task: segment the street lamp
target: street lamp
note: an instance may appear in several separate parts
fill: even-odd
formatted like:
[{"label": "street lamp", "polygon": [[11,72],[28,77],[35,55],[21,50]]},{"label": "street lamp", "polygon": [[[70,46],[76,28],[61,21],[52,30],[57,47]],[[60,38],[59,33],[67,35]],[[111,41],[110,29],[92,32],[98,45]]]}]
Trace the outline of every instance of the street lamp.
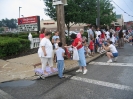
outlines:
[{"label": "street lamp", "polygon": [[21,8],[23,7],[19,7],[19,19],[20,17],[20,8]]}]

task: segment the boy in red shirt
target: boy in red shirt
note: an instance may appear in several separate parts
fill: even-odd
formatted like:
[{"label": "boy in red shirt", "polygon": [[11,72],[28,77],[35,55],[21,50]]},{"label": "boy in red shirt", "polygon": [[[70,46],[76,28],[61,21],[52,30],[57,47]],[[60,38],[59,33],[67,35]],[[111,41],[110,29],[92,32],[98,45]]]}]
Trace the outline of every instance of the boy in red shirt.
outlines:
[{"label": "boy in red shirt", "polygon": [[89,45],[89,49],[91,50],[91,56],[95,55],[94,54],[94,44],[93,39],[92,37]]}]

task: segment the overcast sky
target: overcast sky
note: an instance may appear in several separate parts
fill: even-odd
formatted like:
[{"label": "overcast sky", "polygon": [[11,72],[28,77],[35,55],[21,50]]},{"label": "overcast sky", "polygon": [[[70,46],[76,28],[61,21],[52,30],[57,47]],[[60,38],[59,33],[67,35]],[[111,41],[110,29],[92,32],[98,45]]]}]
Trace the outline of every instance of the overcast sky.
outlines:
[{"label": "overcast sky", "polygon": [[[45,20],[51,19],[49,17],[44,14],[44,10],[43,10],[45,6],[44,5],[43,0],[0,0],[0,20],[6,18],[10,19],[13,18],[18,18],[19,16],[19,7],[23,7],[20,10],[20,15],[24,15],[24,17],[32,16],[37,15],[39,15],[41,19],[43,18]],[[124,20],[125,21],[130,21],[132,20],[133,22],[133,17],[130,17],[133,16],[133,10],[132,6],[133,4],[133,0],[114,0],[116,3],[117,4],[126,12],[131,15],[131,16],[129,16],[125,13],[112,2],[112,3],[115,7],[114,12],[115,10],[116,14],[123,14]]]}]

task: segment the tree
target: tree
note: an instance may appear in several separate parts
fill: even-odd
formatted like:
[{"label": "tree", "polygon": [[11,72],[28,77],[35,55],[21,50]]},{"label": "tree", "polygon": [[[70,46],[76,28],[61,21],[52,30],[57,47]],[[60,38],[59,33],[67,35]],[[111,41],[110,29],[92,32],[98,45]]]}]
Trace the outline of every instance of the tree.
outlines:
[{"label": "tree", "polygon": [[9,19],[5,18],[7,19],[2,19],[0,22],[0,27],[3,27],[1,26],[5,27],[5,26],[9,28],[13,28],[12,29],[17,27],[17,23],[16,25],[17,21],[16,19]]},{"label": "tree", "polygon": [[100,0],[100,21],[101,19],[100,24],[102,25],[107,24],[105,25],[110,25],[112,21],[116,21],[116,13],[113,12],[114,7],[113,6],[110,2],[109,0]]},{"label": "tree", "polygon": [[[97,12],[97,0],[67,0],[68,4],[68,5],[64,7],[65,13],[65,23],[67,27],[68,31],[69,31],[72,25],[70,27],[70,23],[73,23],[73,25],[79,23],[83,23],[96,24]],[[101,25],[105,24],[109,24],[113,21],[115,20],[115,13],[113,13],[113,9],[114,9],[113,5],[111,4],[109,0],[100,0],[100,17],[101,15],[100,19]],[[52,19],[57,20],[56,13],[56,7],[54,6],[52,6],[52,0],[44,0],[44,2],[46,6],[45,11],[46,15],[50,16]]]},{"label": "tree", "polygon": [[0,30],[0,32],[3,32],[4,30],[5,29],[1,27]]}]

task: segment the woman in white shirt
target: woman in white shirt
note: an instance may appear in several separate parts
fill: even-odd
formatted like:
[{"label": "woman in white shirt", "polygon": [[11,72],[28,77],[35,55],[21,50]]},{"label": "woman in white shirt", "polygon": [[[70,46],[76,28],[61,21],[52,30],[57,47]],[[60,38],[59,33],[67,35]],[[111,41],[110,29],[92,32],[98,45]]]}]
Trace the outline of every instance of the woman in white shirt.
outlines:
[{"label": "woman in white shirt", "polygon": [[52,60],[53,52],[53,48],[52,44],[49,39],[50,39],[51,35],[51,32],[46,32],[45,35],[45,37],[41,40],[39,49],[38,50],[38,54],[41,60],[42,66],[42,70],[43,70],[45,75],[48,75],[48,72],[46,72],[46,68],[47,62],[51,68],[51,71],[54,72],[53,67],[53,58]]},{"label": "woman in white shirt", "polygon": [[110,51],[106,53],[108,58],[110,59],[106,62],[111,63],[112,62],[112,58],[115,58],[114,62],[115,61],[117,61],[118,53],[118,52],[115,46],[114,46],[112,41],[109,41],[107,48],[104,44],[102,45],[105,50],[108,51]]}]

